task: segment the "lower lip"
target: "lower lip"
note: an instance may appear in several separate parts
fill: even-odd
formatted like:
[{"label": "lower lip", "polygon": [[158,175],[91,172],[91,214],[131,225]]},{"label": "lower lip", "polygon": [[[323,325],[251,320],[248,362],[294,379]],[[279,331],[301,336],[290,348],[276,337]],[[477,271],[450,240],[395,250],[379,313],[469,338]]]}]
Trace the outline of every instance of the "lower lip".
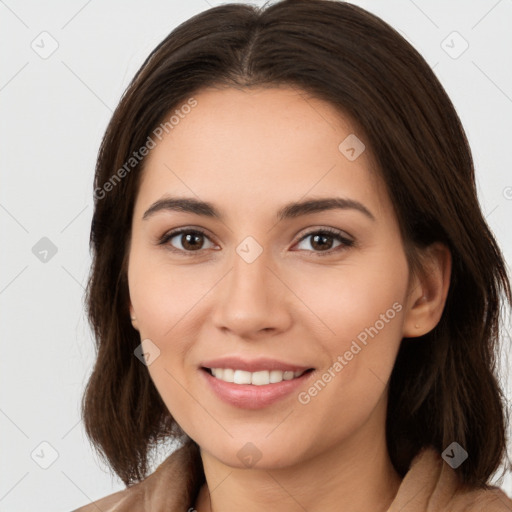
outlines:
[{"label": "lower lip", "polygon": [[300,376],[291,380],[284,380],[278,383],[274,383],[260,386],[254,385],[229,383],[214,377],[206,370],[200,368],[200,372],[204,377],[211,388],[221,400],[236,407],[247,409],[258,409],[268,406],[289,395],[303,385],[313,372],[309,371]]}]

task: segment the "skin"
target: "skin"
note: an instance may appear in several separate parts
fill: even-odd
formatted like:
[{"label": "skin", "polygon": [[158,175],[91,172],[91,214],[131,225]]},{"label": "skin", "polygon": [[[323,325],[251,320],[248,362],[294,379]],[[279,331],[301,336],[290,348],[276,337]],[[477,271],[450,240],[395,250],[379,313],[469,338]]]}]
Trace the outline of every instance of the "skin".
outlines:
[{"label": "skin", "polygon": [[[440,318],[448,290],[451,262],[447,248],[436,244],[423,254],[428,271],[416,276],[410,272],[393,206],[373,163],[369,146],[355,161],[348,160],[337,147],[350,134],[363,135],[331,105],[290,87],[262,89],[211,88],[194,95],[198,105],[167,134],[148,155],[134,210],[128,269],[131,320],[143,340],[150,339],[161,352],[147,370],[170,412],[186,433],[200,445],[206,480],[196,502],[197,511],[261,511],[277,508],[282,512],[341,510],[346,512],[387,510],[401,482],[390,461],[385,440],[387,385],[402,337],[419,337],[434,328]],[[302,392],[324,374],[361,333],[397,302],[402,308],[322,390],[305,405],[299,402],[296,392],[267,407],[254,410],[241,409],[220,400],[199,375],[201,361],[234,354],[249,358],[264,356],[315,368]],[[359,201],[373,214],[374,220],[355,209],[332,209],[276,222],[275,214],[284,204],[300,200],[335,196]],[[161,210],[143,219],[150,206],[167,195],[196,198],[213,203],[223,215],[223,221],[187,212]],[[160,237],[179,227],[202,228],[206,233],[186,255],[183,234],[158,246]],[[252,236],[264,250],[250,265],[235,250],[247,236]],[[355,243],[347,247],[333,237],[319,246],[308,234],[330,226]],[[262,458],[250,468],[236,455],[249,441],[257,448]]]}]

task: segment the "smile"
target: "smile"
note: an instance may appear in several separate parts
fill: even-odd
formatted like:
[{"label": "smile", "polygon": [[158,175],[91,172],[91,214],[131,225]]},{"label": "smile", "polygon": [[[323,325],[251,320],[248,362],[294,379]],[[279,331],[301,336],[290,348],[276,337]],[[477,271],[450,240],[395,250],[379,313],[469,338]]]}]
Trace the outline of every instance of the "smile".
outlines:
[{"label": "smile", "polygon": [[266,370],[251,372],[238,369],[224,368],[206,368],[207,371],[216,378],[225,382],[243,385],[252,384],[250,385],[260,386],[277,383],[284,381],[292,380],[299,377],[309,370],[290,371],[276,370]]}]

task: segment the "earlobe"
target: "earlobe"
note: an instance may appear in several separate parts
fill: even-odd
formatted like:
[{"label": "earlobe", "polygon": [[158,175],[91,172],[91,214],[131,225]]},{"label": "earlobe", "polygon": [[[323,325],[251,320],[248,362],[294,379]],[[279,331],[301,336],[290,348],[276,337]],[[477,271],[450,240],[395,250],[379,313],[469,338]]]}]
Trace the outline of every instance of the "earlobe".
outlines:
[{"label": "earlobe", "polygon": [[134,327],[134,329],[138,330],[137,321],[132,304],[130,303],[129,309],[132,326]]},{"label": "earlobe", "polygon": [[404,322],[403,337],[419,337],[433,330],[440,320],[445,305],[450,283],[452,259],[448,247],[440,243],[436,243],[426,248],[422,256],[423,267],[411,281]]}]

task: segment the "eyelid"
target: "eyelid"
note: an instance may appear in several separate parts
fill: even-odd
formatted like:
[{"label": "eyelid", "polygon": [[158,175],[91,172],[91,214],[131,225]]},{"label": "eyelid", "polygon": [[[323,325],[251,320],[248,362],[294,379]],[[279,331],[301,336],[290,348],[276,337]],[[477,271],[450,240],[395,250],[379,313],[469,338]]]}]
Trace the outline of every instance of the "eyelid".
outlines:
[{"label": "eyelid", "polygon": [[[317,234],[327,234],[341,242],[341,246],[323,251],[305,251],[320,256],[334,254],[339,250],[354,246],[355,242],[352,237],[345,232],[335,228],[327,227],[310,228],[306,233],[303,233],[293,245],[298,244],[310,236]],[[168,231],[164,235],[160,237],[157,243],[159,245],[166,245],[171,239],[184,233],[194,233],[202,235],[212,243],[216,243],[208,233],[202,228],[191,226],[186,226]],[[202,249],[195,251],[187,251],[170,246],[171,251],[190,256],[202,253],[206,249]]]},{"label": "eyelid", "polygon": [[305,251],[312,253],[316,256],[326,256],[335,254],[342,250],[355,246],[355,240],[347,233],[339,229],[328,227],[316,227],[309,230],[301,236],[295,245],[315,234],[327,234],[341,242],[341,245],[337,247],[329,249],[325,251]]},{"label": "eyelid", "polygon": [[[157,240],[157,245],[167,245],[171,239],[184,233],[191,233],[200,234],[207,238],[211,243],[216,244],[212,238],[204,229],[198,227],[188,226],[178,228],[168,231]],[[174,247],[169,244],[170,250],[178,253],[188,255],[192,255],[202,253],[205,249],[201,249],[197,251],[187,251]]]},{"label": "eyelid", "polygon": [[301,241],[305,238],[313,234],[322,233],[326,233],[338,236],[348,241],[354,242],[353,241],[352,237],[347,233],[339,229],[334,228],[330,227],[323,227],[319,226],[319,227],[310,228],[304,233],[300,237],[297,241]]}]

